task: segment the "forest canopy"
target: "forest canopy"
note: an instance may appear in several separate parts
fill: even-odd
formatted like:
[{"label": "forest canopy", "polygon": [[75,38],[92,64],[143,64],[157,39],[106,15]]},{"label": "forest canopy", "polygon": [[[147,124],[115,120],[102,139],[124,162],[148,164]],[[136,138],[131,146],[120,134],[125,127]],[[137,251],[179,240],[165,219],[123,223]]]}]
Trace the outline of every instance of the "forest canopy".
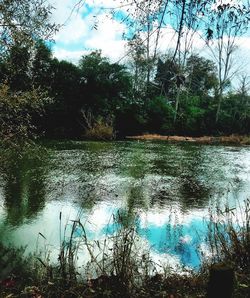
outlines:
[{"label": "forest canopy", "polygon": [[[179,0],[175,1],[135,1],[128,7],[128,1],[123,2],[127,8],[125,17],[120,20],[130,26],[129,35],[125,36],[128,51],[124,60],[114,62],[97,50],[84,54],[77,64],[55,58],[50,42],[60,27],[51,21],[53,7],[43,0],[20,1],[3,0],[0,4],[0,121],[1,127],[0,132],[2,139],[30,137],[35,134],[56,138],[80,138],[84,137],[106,139],[136,134],[149,133],[192,135],[217,134],[248,134],[250,125],[250,104],[248,90],[248,75],[243,73],[236,89],[231,87],[235,74],[235,53],[237,49],[237,38],[247,32],[249,20],[249,5],[238,4],[233,1],[224,2]],[[158,48],[162,28],[170,23],[176,34],[176,44],[163,54]],[[202,34],[211,55],[207,56],[194,50],[194,34],[198,32]],[[117,9],[112,9],[112,17],[117,17]]]}]

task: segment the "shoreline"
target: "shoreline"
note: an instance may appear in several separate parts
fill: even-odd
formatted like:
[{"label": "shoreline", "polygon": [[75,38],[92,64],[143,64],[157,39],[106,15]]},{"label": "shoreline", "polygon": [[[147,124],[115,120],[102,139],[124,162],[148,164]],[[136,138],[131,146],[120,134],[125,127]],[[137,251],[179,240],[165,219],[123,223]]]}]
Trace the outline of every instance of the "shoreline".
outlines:
[{"label": "shoreline", "polygon": [[250,145],[250,136],[233,135],[227,136],[210,136],[194,137],[186,136],[170,135],[148,134],[142,134],[144,135],[131,136],[127,136],[126,139],[137,140],[156,140],[172,142],[185,142],[199,144],[223,144],[246,145]]}]

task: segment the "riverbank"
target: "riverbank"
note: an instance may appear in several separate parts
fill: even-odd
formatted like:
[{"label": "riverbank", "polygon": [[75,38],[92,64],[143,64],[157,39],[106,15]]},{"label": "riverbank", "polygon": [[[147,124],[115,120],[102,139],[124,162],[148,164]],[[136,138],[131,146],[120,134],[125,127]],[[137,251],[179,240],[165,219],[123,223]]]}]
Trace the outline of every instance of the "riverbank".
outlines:
[{"label": "riverbank", "polygon": [[194,137],[182,136],[172,136],[168,135],[150,134],[143,134],[145,135],[131,136],[127,136],[126,139],[139,140],[156,140],[172,142],[185,142],[201,144],[224,144],[245,145],[250,145],[250,136],[231,135],[229,136],[217,136],[219,137],[211,136]]},{"label": "riverbank", "polygon": [[[164,273],[159,274],[149,275],[146,268],[142,267],[135,268],[133,262],[125,256],[124,263],[121,271],[117,274],[104,272],[95,278],[88,277],[83,278],[77,271],[77,267],[71,267],[68,259],[65,264],[60,264],[48,265],[47,260],[43,260],[38,256],[34,255],[21,259],[13,248],[9,252],[5,253],[5,257],[2,261],[6,261],[6,255],[10,255],[15,264],[10,274],[5,278],[0,280],[0,298],[16,298],[20,297],[29,298],[76,298],[81,297],[92,298],[114,298],[118,297],[129,298],[149,298],[153,297],[172,298],[197,298],[214,297],[214,291],[210,294],[211,282],[213,283],[212,288],[216,287],[216,294],[226,290],[225,281],[229,289],[230,295],[225,297],[243,298],[248,297],[250,285],[249,273],[234,265],[228,267],[227,263],[219,263],[215,265],[209,264],[203,264],[202,268],[197,272],[189,270],[185,271],[181,274],[176,273],[169,268],[165,268]],[[215,272],[215,275],[211,275],[215,266],[220,266],[221,270]],[[123,261],[119,258],[110,260],[118,264]],[[232,274],[232,280],[228,279],[228,272]]]},{"label": "riverbank", "polygon": [[[61,278],[49,279],[45,277],[39,280],[35,279],[35,284],[31,273],[28,279],[20,281],[14,277],[15,278],[10,278],[0,282],[0,297],[7,298],[25,297],[30,298],[76,298],[81,297],[92,298],[115,298],[119,297],[128,298],[149,298],[154,297],[175,298],[188,297],[186,298],[202,297],[206,297],[207,275],[199,274],[195,274],[188,276],[182,276],[174,274],[170,276],[166,277],[163,275],[157,274],[152,277],[145,279],[142,285],[135,287],[134,283],[129,282],[122,280],[117,276],[102,275],[95,279],[83,280],[73,281],[75,280],[62,280]],[[244,296],[238,296],[243,298]]]}]

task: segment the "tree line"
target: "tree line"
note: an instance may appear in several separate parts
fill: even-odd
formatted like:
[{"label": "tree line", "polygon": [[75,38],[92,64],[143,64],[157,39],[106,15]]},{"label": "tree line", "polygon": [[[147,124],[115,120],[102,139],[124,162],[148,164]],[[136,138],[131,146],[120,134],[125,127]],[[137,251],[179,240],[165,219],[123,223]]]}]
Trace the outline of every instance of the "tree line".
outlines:
[{"label": "tree line", "polygon": [[[36,134],[56,138],[100,138],[107,139],[129,135],[147,133],[192,135],[217,134],[229,134],[233,133],[248,134],[250,126],[250,105],[247,76],[242,76],[238,89],[234,91],[230,88],[232,77],[232,62],[237,34],[245,29],[247,8],[224,4],[216,8],[216,16],[211,16],[210,26],[204,29],[209,47],[209,39],[214,38],[218,43],[216,48],[210,48],[216,59],[210,60],[191,50],[193,28],[198,29],[197,12],[201,13],[207,6],[196,6],[194,1],[179,1],[175,7],[169,7],[179,15],[179,23],[175,24],[178,38],[176,48],[164,55],[156,51],[159,36],[157,29],[154,33],[154,50],[150,49],[152,27],[156,17],[160,17],[160,26],[164,24],[164,12],[163,7],[142,4],[136,6],[140,13],[137,17],[138,24],[144,24],[144,27],[128,38],[129,52],[126,64],[112,62],[98,50],[82,57],[77,65],[70,62],[54,58],[49,40],[50,36],[59,28],[48,21],[52,8],[43,1],[22,1],[27,4],[22,7],[28,14],[19,14],[20,7],[16,6],[14,1],[5,0],[5,5],[0,7],[1,34],[0,81],[0,133],[2,139],[28,138]],[[186,37],[184,50],[181,44]],[[146,35],[146,39],[142,40],[142,33]],[[32,16],[27,24],[27,16]],[[189,30],[183,30],[189,26]]]}]

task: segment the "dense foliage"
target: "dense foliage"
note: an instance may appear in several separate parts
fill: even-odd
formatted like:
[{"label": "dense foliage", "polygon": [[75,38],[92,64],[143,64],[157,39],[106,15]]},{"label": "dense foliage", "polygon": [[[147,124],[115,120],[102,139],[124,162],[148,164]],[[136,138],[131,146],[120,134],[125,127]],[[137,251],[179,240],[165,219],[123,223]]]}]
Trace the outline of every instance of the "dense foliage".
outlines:
[{"label": "dense foliage", "polygon": [[[100,51],[95,51],[82,57],[77,65],[54,58],[48,41],[57,29],[56,25],[50,22],[51,6],[46,5],[46,1],[26,0],[20,2],[5,0],[0,2],[0,85],[0,134],[4,140],[15,136],[19,138],[29,137],[36,131],[48,137],[66,137],[110,139],[116,136],[151,133],[193,135],[214,134],[248,134],[250,125],[250,106],[247,77],[243,77],[237,91],[232,91],[230,69],[235,49],[235,37],[244,32],[248,24],[247,7],[241,8],[231,5],[219,5],[213,12],[209,25],[203,28],[209,46],[209,41],[220,33],[218,40],[218,54],[214,49],[213,56],[217,58],[212,61],[191,51],[193,37],[191,33],[199,29],[198,13],[206,14],[213,1],[202,1],[195,5],[193,1],[177,1],[175,8],[171,6],[164,10],[161,3],[155,0],[153,5],[137,6],[138,15],[134,17],[137,23],[129,25],[138,29],[128,42],[129,50],[128,64],[111,63],[108,58],[102,56]],[[150,41],[153,22],[157,20],[157,16],[162,16],[159,28],[163,25],[163,17],[170,12],[180,17],[180,23],[172,25],[178,34],[178,40],[175,51],[165,56],[156,52],[158,39],[156,38],[154,55],[150,53]],[[183,51],[181,44],[183,37],[185,47]],[[148,37],[143,41],[141,32]],[[222,52],[228,47],[226,53]],[[190,48],[185,46],[190,43]],[[184,31],[185,25],[188,30]]]},{"label": "dense foliage", "polygon": [[[120,136],[149,132],[153,133],[195,135],[210,134],[228,134],[233,133],[248,134],[250,125],[249,96],[243,85],[239,91],[225,94],[222,103],[219,122],[215,122],[218,80],[216,74],[216,68],[213,62],[198,55],[193,55],[188,58],[185,68],[185,76],[179,76],[178,65],[169,58],[159,58],[155,70],[154,78],[145,91],[138,90],[134,82],[134,77],[125,66],[116,63],[112,63],[99,52],[94,52],[81,58],[78,66],[66,61],[59,61],[53,57],[50,48],[40,41],[31,50],[24,47],[13,47],[6,57],[2,59],[0,76],[2,85],[0,98],[1,108],[1,134],[8,135],[16,133],[17,129],[27,136],[28,127],[37,126],[40,132],[44,132],[48,137],[83,137],[86,132],[90,136],[89,130],[101,123],[114,136],[115,132]],[[175,108],[175,99],[180,88],[178,113],[174,122]],[[46,113],[43,117],[38,117],[42,110]],[[40,97],[42,93],[37,90],[43,90],[43,102]],[[47,99],[53,97],[53,101]],[[110,138],[105,134],[104,138]]]},{"label": "dense foliage", "polygon": [[30,91],[15,93],[11,92],[7,85],[2,84],[0,87],[0,112],[1,110],[0,125],[1,126],[0,135],[1,139],[7,141],[13,139],[25,139],[29,138],[34,135],[35,131],[35,125],[33,115],[40,115],[43,111],[45,100],[50,100],[46,95],[46,94],[34,89]]}]

